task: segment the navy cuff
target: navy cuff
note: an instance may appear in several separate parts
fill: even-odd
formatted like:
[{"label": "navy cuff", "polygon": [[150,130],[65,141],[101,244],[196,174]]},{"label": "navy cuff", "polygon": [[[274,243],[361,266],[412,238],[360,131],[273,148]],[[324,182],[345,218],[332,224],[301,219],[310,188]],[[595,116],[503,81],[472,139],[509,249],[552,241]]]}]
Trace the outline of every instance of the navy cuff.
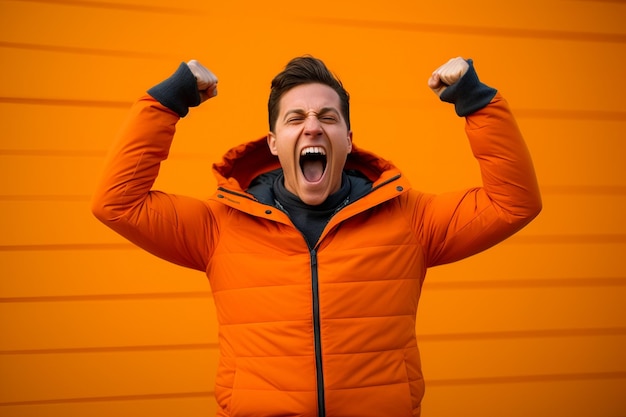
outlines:
[{"label": "navy cuff", "polygon": [[174,74],[160,83],[146,91],[164,106],[174,111],[181,117],[187,116],[190,107],[198,106],[201,102],[200,94],[197,89],[197,82],[195,77],[185,62],[182,62]]},{"label": "navy cuff", "polygon": [[440,96],[440,100],[454,104],[457,115],[462,117],[467,116],[483,108],[488,105],[496,94],[497,90],[484,84],[480,81],[474,68],[472,59],[468,59],[469,69],[458,81],[444,90]]}]

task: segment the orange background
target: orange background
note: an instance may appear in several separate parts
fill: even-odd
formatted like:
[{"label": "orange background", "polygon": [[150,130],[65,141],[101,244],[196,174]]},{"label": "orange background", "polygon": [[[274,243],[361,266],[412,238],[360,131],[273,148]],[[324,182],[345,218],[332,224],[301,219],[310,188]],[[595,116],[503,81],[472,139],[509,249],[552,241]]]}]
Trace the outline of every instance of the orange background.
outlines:
[{"label": "orange background", "polygon": [[216,360],[216,326],[209,285],[203,274],[173,266],[140,251],[95,221],[88,204],[104,157],[133,100],[174,71],[181,61],[197,58],[219,75],[219,97],[196,109],[180,123],[174,146],[156,186],[162,190],[204,198],[215,188],[210,167],[229,147],[267,133],[266,106],[270,80],[291,57],[307,53],[322,58],[340,77],[352,95],[352,121],[355,142],[396,162],[419,190],[437,192],[475,185],[481,180],[463,133],[463,121],[425,87],[429,72],[456,55],[473,58],[481,80],[499,89],[511,103],[534,158],[544,198],[544,211],[528,228],[495,248],[467,260],[429,271],[418,315],[418,332],[427,387],[423,408],[424,417],[579,416],[609,417],[626,416],[626,169],[623,162],[626,154],[626,1],[555,0],[516,2],[419,2],[414,0],[309,2],[118,0],[0,0],[0,115],[3,126],[0,153],[0,416],[211,416],[215,409],[212,393]]}]

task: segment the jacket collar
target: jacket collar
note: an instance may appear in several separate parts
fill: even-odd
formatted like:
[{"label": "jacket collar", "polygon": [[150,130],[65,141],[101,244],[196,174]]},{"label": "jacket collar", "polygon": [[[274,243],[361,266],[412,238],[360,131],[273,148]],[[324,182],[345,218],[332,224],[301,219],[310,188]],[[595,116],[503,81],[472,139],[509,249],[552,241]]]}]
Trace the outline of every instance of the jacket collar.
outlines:
[{"label": "jacket collar", "polygon": [[[225,188],[237,192],[246,192],[254,180],[261,175],[279,169],[280,165],[278,158],[270,153],[265,136],[256,140],[239,145],[231,149],[225,154],[220,162],[213,164],[213,172],[217,180],[218,187]],[[358,171],[373,183],[373,188],[400,175],[399,170],[390,162],[368,151],[364,150],[353,144],[352,150],[347,159],[345,169]]]}]

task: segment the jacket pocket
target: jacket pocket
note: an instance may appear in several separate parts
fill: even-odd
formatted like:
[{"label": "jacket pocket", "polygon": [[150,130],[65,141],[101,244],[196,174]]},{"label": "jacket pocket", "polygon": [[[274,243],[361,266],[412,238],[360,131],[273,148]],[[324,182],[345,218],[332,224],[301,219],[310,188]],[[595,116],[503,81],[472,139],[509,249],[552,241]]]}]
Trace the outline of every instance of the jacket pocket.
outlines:
[{"label": "jacket pocket", "polygon": [[234,358],[224,357],[219,358],[215,387],[215,395],[218,406],[220,410],[224,410],[228,414],[230,414],[233,390],[236,377],[236,361]]},{"label": "jacket pocket", "polygon": [[413,411],[413,415],[418,416],[420,415],[421,403],[424,395],[425,387],[421,367],[421,363],[420,354],[417,346],[404,350],[405,358],[405,364]]}]

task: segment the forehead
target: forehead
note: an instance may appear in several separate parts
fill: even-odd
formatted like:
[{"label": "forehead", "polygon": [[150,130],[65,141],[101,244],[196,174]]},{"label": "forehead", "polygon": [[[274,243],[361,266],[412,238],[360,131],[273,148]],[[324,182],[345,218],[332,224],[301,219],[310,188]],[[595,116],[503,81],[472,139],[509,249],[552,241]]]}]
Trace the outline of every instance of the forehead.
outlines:
[{"label": "forehead", "polygon": [[308,111],[324,108],[335,108],[338,112],[340,108],[340,102],[339,95],[330,87],[324,84],[316,83],[298,85],[286,92],[280,99],[280,105],[281,113],[296,109]]}]

